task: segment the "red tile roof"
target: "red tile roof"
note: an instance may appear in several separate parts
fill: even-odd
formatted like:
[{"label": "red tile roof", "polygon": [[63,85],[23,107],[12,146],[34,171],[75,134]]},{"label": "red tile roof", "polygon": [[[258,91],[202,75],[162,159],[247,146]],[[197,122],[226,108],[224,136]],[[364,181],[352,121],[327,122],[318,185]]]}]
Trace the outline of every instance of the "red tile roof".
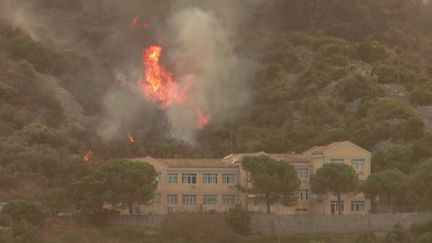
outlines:
[{"label": "red tile roof", "polygon": [[343,142],[334,142],[327,145],[323,146],[318,146],[313,148],[313,150],[311,150],[311,153],[316,155],[317,154],[321,154],[331,148]]}]

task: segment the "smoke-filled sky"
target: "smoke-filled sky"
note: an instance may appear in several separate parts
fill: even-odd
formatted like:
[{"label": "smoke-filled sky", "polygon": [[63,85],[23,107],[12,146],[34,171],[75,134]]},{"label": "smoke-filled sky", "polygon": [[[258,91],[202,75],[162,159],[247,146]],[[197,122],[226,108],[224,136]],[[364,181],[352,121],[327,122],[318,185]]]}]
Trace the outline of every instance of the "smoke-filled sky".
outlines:
[{"label": "smoke-filled sky", "polygon": [[[96,56],[113,57],[114,66],[104,72],[110,72],[114,78],[112,87],[106,90],[102,97],[97,97],[103,104],[104,109],[98,127],[99,135],[107,140],[113,138],[122,130],[129,129],[123,125],[135,121],[127,121],[137,119],[136,113],[143,110],[141,106],[153,106],[143,96],[141,101],[131,98],[131,94],[124,91],[125,86],[132,94],[139,94],[137,81],[141,79],[144,72],[141,57],[141,50],[151,44],[163,46],[161,64],[174,73],[173,79],[180,83],[187,79],[192,80],[188,101],[182,104],[176,104],[160,109],[165,113],[170,129],[164,134],[193,144],[197,129],[196,121],[197,117],[196,111],[198,107],[208,116],[211,124],[216,126],[229,119],[229,114],[247,103],[249,94],[246,81],[253,72],[252,62],[237,54],[235,48],[236,41],[244,24],[252,17],[248,8],[256,7],[262,1],[159,1],[141,0],[117,1],[113,0],[87,1],[70,1],[36,0],[32,2],[21,0],[2,0],[0,8],[1,17],[20,27],[36,40],[54,42],[59,49],[65,48],[76,49]],[[89,24],[104,26],[104,34],[100,39],[96,48],[82,38],[83,29],[87,31],[92,28]],[[130,21],[134,15],[151,26],[145,30],[131,30]],[[146,109],[149,120],[153,117],[152,109]]]}]

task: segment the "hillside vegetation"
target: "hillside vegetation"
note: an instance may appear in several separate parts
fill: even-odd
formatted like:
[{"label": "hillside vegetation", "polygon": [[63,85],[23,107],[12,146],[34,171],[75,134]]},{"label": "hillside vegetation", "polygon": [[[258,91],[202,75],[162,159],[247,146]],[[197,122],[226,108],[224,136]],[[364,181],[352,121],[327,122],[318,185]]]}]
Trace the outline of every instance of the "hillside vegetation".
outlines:
[{"label": "hillside vegetation", "polygon": [[[236,40],[236,52],[256,63],[256,73],[247,83],[253,93],[249,104],[231,115],[229,121],[222,124],[210,124],[198,133],[198,145],[192,146],[168,136],[169,127],[162,112],[119,83],[115,70],[117,65],[124,65],[136,51],[143,36],[151,40],[151,34],[138,34],[127,29],[113,37],[112,31],[127,25],[133,10],[124,15],[124,9],[116,9],[97,1],[88,2],[83,0],[68,1],[36,0],[34,4],[34,13],[45,17],[54,32],[61,27],[74,30],[73,41],[65,42],[51,39],[49,33],[38,39],[9,19],[0,20],[0,201],[20,196],[30,197],[48,188],[64,185],[85,174],[89,163],[82,161],[82,153],[92,148],[95,161],[120,157],[142,156],[169,157],[221,157],[233,152],[265,151],[270,152],[300,152],[312,146],[324,144],[339,140],[349,140],[374,152],[373,167],[374,172],[390,168],[398,168],[406,173],[411,172],[418,163],[432,156],[432,47],[430,23],[432,12],[431,6],[421,1],[401,0],[371,0],[329,1],[275,0],[254,9],[254,17],[247,22],[242,30],[242,38]],[[135,105],[143,105],[136,114],[130,114],[134,119],[125,120],[117,138],[107,141],[98,135],[98,128],[105,118],[104,94],[113,89],[126,94]],[[140,9],[151,18],[157,15],[164,16],[169,10],[167,0],[151,5],[145,1],[139,3],[131,2],[136,9]],[[135,134],[137,142],[131,147],[126,141],[130,132]],[[126,110],[129,104],[118,102],[115,109]],[[123,48],[111,49],[113,45]]]}]

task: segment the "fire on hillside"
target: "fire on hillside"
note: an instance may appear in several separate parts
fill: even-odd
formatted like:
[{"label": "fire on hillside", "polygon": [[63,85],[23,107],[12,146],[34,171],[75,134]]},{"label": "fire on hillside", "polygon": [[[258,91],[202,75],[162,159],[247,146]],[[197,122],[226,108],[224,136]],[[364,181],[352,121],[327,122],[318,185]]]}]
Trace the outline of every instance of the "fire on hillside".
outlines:
[{"label": "fire on hillside", "polygon": [[[151,45],[143,50],[143,54],[144,74],[142,79],[138,81],[138,86],[141,92],[147,100],[160,104],[162,108],[166,108],[175,103],[181,104],[187,102],[189,98],[188,94],[189,94],[193,80],[189,79],[182,83],[177,82],[173,80],[173,74],[162,66],[159,63],[162,51],[162,47],[159,45]],[[202,111],[201,107],[198,104],[196,110],[197,116],[196,128],[203,129],[207,124],[209,120],[209,116]]]}]

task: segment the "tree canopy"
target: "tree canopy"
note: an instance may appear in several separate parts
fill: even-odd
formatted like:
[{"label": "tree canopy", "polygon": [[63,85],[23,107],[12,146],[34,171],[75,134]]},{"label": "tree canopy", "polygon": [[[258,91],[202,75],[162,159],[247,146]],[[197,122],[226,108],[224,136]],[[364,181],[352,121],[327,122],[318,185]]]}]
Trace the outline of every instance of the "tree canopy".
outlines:
[{"label": "tree canopy", "polygon": [[417,194],[424,203],[425,205],[429,205],[430,208],[432,204],[432,160],[427,160],[419,165],[414,171],[412,177],[412,181],[411,185],[414,189]]},{"label": "tree canopy", "polygon": [[152,165],[144,162],[121,160],[114,160],[107,162],[77,182],[73,184],[71,188],[72,196],[77,204],[78,208],[90,212],[101,212],[105,204],[109,204],[116,207],[128,207],[130,214],[133,214],[132,206],[136,203],[144,203],[153,198],[157,183],[156,179],[157,173]]},{"label": "tree canopy", "polygon": [[358,177],[356,173],[352,167],[348,165],[340,163],[331,163],[329,164],[324,164],[323,167],[318,169],[315,174],[311,176],[310,182],[311,184],[311,188],[313,192],[322,195],[326,195],[329,193],[333,194],[337,197],[339,208],[339,214],[341,214],[341,195],[353,192],[357,190],[359,182]]},{"label": "tree canopy", "polygon": [[271,205],[276,202],[281,202],[282,204],[289,205],[295,200],[296,192],[301,182],[298,180],[296,171],[293,165],[283,161],[277,160],[265,155],[260,155],[253,157],[244,157],[242,161],[242,165],[245,170],[250,173],[250,180],[252,183],[252,188],[245,188],[246,190],[255,194],[258,196],[262,196],[266,202],[267,209],[267,213],[271,214]]},{"label": "tree canopy", "polygon": [[407,191],[408,187],[408,177],[401,171],[397,169],[390,169],[371,174],[361,186],[361,190],[370,198],[374,201],[378,195],[381,201],[385,200],[389,203],[392,211],[393,209],[393,205],[397,197],[403,197]]}]

